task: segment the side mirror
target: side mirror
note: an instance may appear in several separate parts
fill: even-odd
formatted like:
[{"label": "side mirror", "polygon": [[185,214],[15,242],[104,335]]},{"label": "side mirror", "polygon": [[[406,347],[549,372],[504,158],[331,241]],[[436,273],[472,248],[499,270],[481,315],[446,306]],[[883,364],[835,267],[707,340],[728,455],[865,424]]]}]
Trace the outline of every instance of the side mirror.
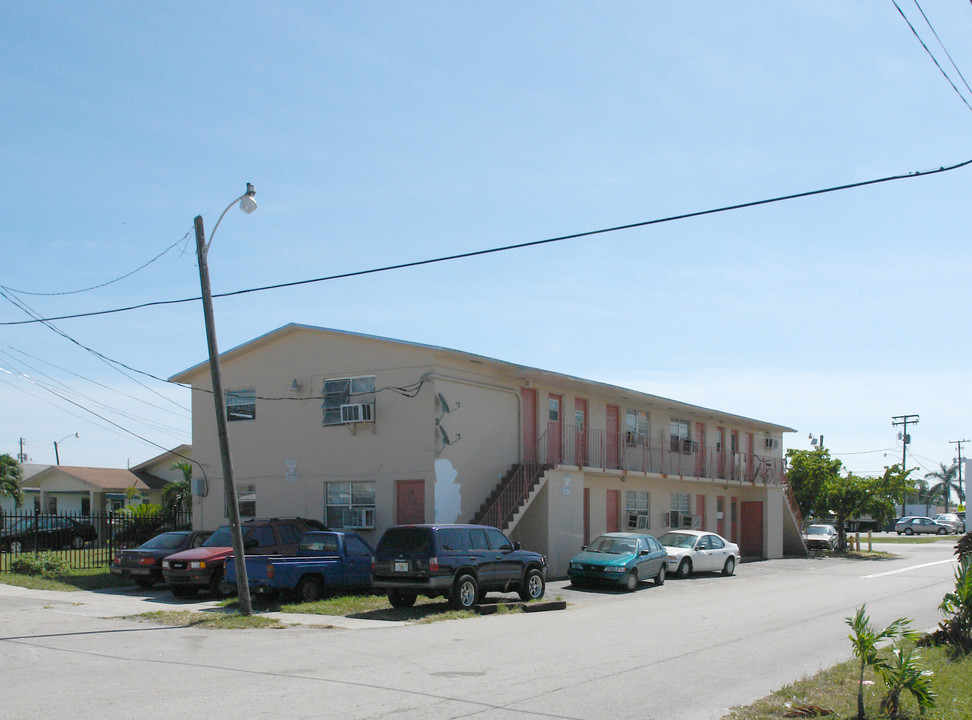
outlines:
[{"label": "side mirror", "polygon": [[517,541],[513,543],[513,551],[517,551],[521,549],[521,543]]},{"label": "side mirror", "polygon": [[582,551],[586,551],[588,547],[587,545],[582,545],[581,548]]}]

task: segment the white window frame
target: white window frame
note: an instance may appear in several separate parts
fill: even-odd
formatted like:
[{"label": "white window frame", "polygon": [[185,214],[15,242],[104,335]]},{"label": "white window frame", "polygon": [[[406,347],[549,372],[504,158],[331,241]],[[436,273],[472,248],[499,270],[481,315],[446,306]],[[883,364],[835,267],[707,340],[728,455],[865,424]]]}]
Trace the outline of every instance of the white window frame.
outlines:
[{"label": "white window frame", "polygon": [[256,410],[256,405],[255,388],[240,388],[225,391],[225,405],[226,417],[228,422],[237,421],[244,421],[255,420]]},{"label": "white window frame", "polygon": [[[375,399],[375,375],[361,375],[325,379],[322,384],[322,426],[345,425],[350,423],[342,418],[341,406],[360,403],[374,405]],[[345,388],[340,388],[340,384],[346,384]]]},{"label": "white window frame", "polygon": [[[670,502],[669,522],[668,526],[672,528],[683,528],[692,527],[691,501],[692,497],[690,493],[671,493]],[[688,525],[685,524],[684,518],[689,518]]]},{"label": "white window frame", "polygon": [[325,483],[324,491],[325,519],[327,526],[331,529],[351,528],[358,529],[374,529],[376,512],[375,497],[376,481],[336,481]]},{"label": "white window frame", "polygon": [[631,530],[650,529],[650,491],[636,491],[628,490],[625,494],[625,513],[627,529]]},{"label": "white window frame", "polygon": [[257,492],[256,485],[252,483],[237,484],[237,500],[240,518],[244,518],[251,519],[256,517]]},{"label": "white window frame", "polygon": [[631,446],[640,445],[646,445],[650,432],[650,419],[647,411],[626,408],[625,422],[626,426],[625,440],[627,445]]}]

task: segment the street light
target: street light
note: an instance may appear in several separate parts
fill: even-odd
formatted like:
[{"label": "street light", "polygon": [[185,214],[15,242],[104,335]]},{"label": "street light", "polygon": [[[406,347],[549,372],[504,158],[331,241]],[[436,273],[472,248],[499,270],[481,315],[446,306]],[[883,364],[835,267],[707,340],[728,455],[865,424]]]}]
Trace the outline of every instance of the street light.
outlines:
[{"label": "street light", "polygon": [[224,481],[224,490],[228,508],[236,575],[240,612],[244,615],[252,615],[252,609],[245,563],[238,502],[230,454],[220,363],[215,331],[212,296],[209,277],[207,258],[208,250],[219,224],[229,209],[237,202],[244,213],[249,214],[257,209],[253,184],[247,183],[246,192],[229,204],[219,217],[207,242],[202,217],[196,215],[194,222],[202,296],[218,436]]},{"label": "street light", "polygon": [[79,437],[79,433],[74,433],[66,436],[60,440],[53,443],[55,451],[56,463],[59,466],[58,444],[63,442],[67,439],[74,437],[76,438]]}]

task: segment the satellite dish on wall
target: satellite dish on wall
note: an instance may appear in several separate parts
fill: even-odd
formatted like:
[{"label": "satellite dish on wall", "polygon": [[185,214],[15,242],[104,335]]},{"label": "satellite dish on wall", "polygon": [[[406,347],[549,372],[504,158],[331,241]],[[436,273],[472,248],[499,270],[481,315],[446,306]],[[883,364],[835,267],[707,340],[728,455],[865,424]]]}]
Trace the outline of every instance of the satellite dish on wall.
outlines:
[{"label": "satellite dish on wall", "polygon": [[449,414],[455,409],[460,408],[460,403],[456,403],[455,407],[451,407],[442,393],[441,392],[437,395],[440,405],[443,414]]}]

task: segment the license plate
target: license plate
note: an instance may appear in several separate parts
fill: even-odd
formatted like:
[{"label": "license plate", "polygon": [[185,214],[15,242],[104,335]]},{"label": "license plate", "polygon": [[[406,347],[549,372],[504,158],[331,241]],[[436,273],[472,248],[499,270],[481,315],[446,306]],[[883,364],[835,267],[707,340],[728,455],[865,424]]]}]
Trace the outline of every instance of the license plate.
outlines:
[{"label": "license plate", "polygon": [[395,561],[394,568],[395,572],[408,572],[409,568],[409,563],[406,561]]}]

